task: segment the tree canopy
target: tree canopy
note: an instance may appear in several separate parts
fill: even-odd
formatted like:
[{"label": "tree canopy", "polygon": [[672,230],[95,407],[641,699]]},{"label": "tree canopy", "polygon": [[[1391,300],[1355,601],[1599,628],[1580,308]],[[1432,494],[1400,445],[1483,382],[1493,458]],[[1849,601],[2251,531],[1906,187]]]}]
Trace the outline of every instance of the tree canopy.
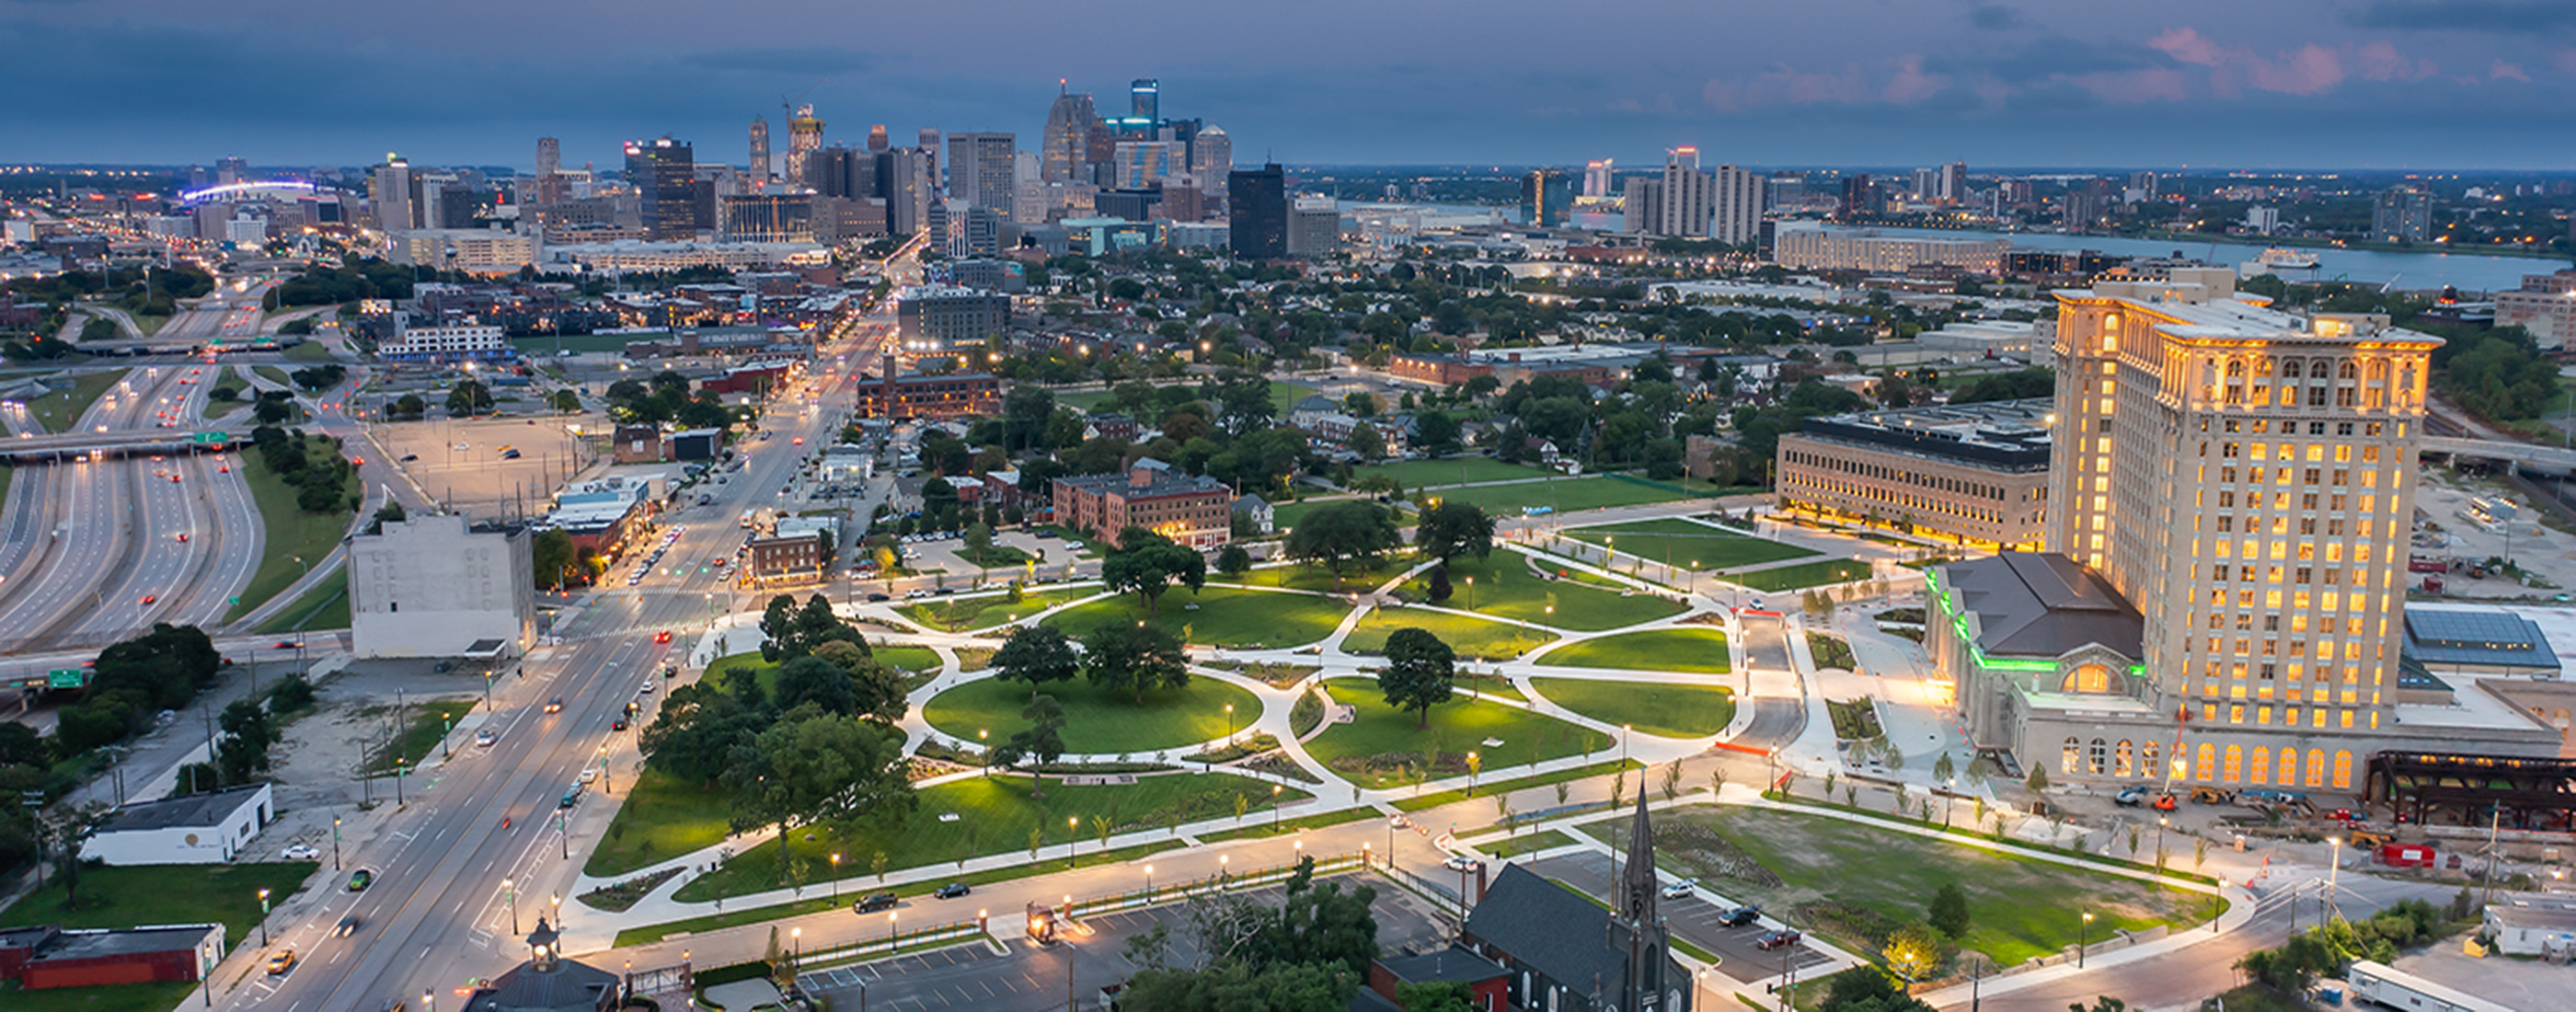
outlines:
[{"label": "tree canopy", "polygon": [[1287,555],[1297,560],[1325,565],[1338,581],[1346,564],[1372,562],[1401,543],[1399,533],[1387,508],[1365,500],[1345,500],[1318,507],[1299,520],[1284,542]]},{"label": "tree canopy", "polygon": [[1413,710],[1419,713],[1418,727],[1426,727],[1429,707],[1448,701],[1453,693],[1455,655],[1451,647],[1427,630],[1405,626],[1389,633],[1384,649],[1389,662],[1376,678],[1388,704],[1402,710]]},{"label": "tree canopy", "polygon": [[1107,556],[1102,565],[1102,581],[1112,590],[1137,593],[1148,605],[1150,616],[1159,617],[1159,597],[1176,582],[1196,590],[1204,586],[1207,560],[1196,551],[1142,528],[1130,527],[1121,533],[1119,548]]}]

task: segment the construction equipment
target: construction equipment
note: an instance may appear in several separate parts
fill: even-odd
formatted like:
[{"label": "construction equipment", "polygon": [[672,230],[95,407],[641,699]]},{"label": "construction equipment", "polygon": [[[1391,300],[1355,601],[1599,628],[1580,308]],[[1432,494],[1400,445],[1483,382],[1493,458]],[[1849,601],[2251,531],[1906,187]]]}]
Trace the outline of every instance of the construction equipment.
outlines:
[{"label": "construction equipment", "polygon": [[2368,851],[2376,851],[2393,842],[2391,834],[2377,831],[2357,830],[2350,833],[2346,841],[2350,846]]},{"label": "construction equipment", "polygon": [[2235,792],[2209,787],[2194,787],[2191,792],[2192,802],[2203,804],[2231,804],[2235,799]]}]

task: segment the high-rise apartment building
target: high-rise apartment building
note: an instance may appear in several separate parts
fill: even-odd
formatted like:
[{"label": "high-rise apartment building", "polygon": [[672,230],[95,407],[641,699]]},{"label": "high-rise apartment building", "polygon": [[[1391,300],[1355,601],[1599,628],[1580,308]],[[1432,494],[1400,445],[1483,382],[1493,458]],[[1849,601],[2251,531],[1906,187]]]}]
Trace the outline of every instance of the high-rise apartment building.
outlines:
[{"label": "high-rise apartment building", "polygon": [[2010,554],[1936,569],[1927,650],[1958,683],[1957,703],[1976,747],[2011,749],[2025,766],[2050,766],[2050,776],[2357,789],[2361,762],[2384,750],[2555,753],[2557,733],[2506,705],[2479,713],[2400,699],[2399,662],[2406,645],[2405,586],[2429,358],[2440,339],[2392,327],[2384,314],[2288,314],[2236,296],[2229,268],[2174,268],[2166,282],[2111,282],[2059,294],[2048,542],[2055,554]]},{"label": "high-rise apartment building", "polygon": [[2431,234],[2430,193],[2414,186],[2399,186],[2380,192],[2374,200],[2372,214],[2372,240],[2384,242],[2427,242]]},{"label": "high-rise apartment building", "polygon": [[[763,116],[755,116],[749,127],[749,156],[748,160],[749,178],[752,185],[757,186],[769,181],[773,171],[768,123]],[[801,171],[801,166],[790,165],[785,175],[792,179],[798,177]]]},{"label": "high-rise apartment building", "polygon": [[378,231],[390,234],[407,231],[415,227],[413,189],[410,166],[406,160],[397,155],[388,154],[386,163],[373,168],[369,181],[369,200]]},{"label": "high-rise apartment building", "polygon": [[[814,115],[814,107],[808,104],[799,106],[789,121],[789,143],[787,154],[789,183],[800,186],[810,185],[800,177],[808,154],[821,148],[825,122]],[[757,171],[767,171],[765,165]]]},{"label": "high-rise apartment building", "polygon": [[1956,206],[1965,202],[1967,194],[1965,162],[1953,162],[1939,168],[1935,181],[1933,198],[1946,206]]},{"label": "high-rise apartment building", "polygon": [[540,177],[559,174],[561,169],[560,142],[556,137],[539,137],[536,142],[535,173]]},{"label": "high-rise apartment building", "polygon": [[1560,227],[1566,224],[1572,201],[1568,176],[1564,170],[1555,168],[1539,168],[1525,175],[1521,184],[1521,207],[1523,223],[1540,227]]},{"label": "high-rise apartment building", "polygon": [[[1714,177],[1700,169],[1698,148],[1686,145],[1671,150],[1661,177],[1631,179],[1626,189],[1624,231],[1641,235],[1700,238],[1708,236],[1716,197]],[[1758,228],[1758,206],[1754,216]]]},{"label": "high-rise apartment building", "polygon": [[624,146],[627,179],[638,191],[642,226],[648,239],[663,241],[693,239],[697,222],[695,166],[691,144],[676,142],[667,135],[653,141],[628,141]]},{"label": "high-rise apartment building", "polygon": [[1197,131],[1191,143],[1191,170],[1199,179],[1204,199],[1220,203],[1224,198],[1226,181],[1232,168],[1231,136],[1219,126],[1209,125]]},{"label": "high-rise apartment building", "polygon": [[1284,185],[1284,172],[1279,164],[1271,162],[1258,169],[1237,169],[1229,173],[1229,247],[1234,257],[1250,260],[1280,259],[1287,256],[1289,204]]},{"label": "high-rise apartment building", "polygon": [[931,224],[932,209],[938,198],[934,172],[935,160],[929,152],[918,148],[887,150],[876,157],[876,185],[886,204],[886,226],[891,235],[908,236]]},{"label": "high-rise apartment building", "polygon": [[966,132],[947,135],[949,171],[949,196],[965,202],[968,206],[994,210],[1007,218],[1012,212],[1016,198],[1015,136],[1008,133]]},{"label": "high-rise apartment building", "polygon": [[1160,123],[1159,104],[1159,79],[1136,79],[1131,84],[1131,117],[1149,123]]},{"label": "high-rise apartment building", "polygon": [[942,170],[946,167],[941,164],[939,156],[943,144],[941,132],[934,128],[923,128],[918,131],[918,148],[930,159],[931,171],[928,176],[934,197],[944,196],[946,191],[942,181]]},{"label": "high-rise apartment building", "polygon": [[886,126],[882,124],[873,124],[869,132],[866,144],[866,150],[873,153],[881,153],[891,149]]},{"label": "high-rise apartment building", "polygon": [[1297,197],[1289,213],[1287,239],[1287,254],[1292,257],[1310,259],[1332,255],[1340,249],[1340,214],[1337,203],[1333,198],[1324,196]]},{"label": "high-rise apartment building", "polygon": [[1060,83],[1060,93],[1051,106],[1042,132],[1041,179],[1051,183],[1094,181],[1090,170],[1089,139],[1099,120],[1091,94],[1062,92]]},{"label": "high-rise apartment building", "polygon": [[1720,242],[1739,245],[1753,244],[1759,239],[1764,212],[1767,178],[1761,174],[1732,165],[1721,165],[1709,174],[1711,199],[1709,237]]},{"label": "high-rise apartment building", "polygon": [[1588,161],[1585,172],[1582,197],[1594,199],[1604,199],[1613,196],[1614,159],[1601,159]]},{"label": "high-rise apartment building", "polygon": [[1838,216],[1846,221],[1878,214],[1882,209],[1881,199],[1872,179],[1868,174],[1856,174],[1844,177],[1841,181]]}]

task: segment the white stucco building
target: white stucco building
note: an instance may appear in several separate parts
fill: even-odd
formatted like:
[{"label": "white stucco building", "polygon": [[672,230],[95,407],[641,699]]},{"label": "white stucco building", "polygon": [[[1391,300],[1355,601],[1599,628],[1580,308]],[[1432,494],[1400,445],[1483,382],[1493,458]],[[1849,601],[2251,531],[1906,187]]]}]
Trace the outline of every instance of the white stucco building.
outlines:
[{"label": "white stucco building", "polygon": [[471,530],[462,515],[429,515],[384,524],[382,534],[360,535],[351,542],[349,575],[353,650],[358,657],[448,657],[522,654],[533,643],[535,608],[531,534],[524,530]]},{"label": "white stucco building", "polygon": [[229,863],[275,815],[272,786],[264,783],[201,794],[136,803],[121,807],[82,845],[81,856],[113,865]]}]

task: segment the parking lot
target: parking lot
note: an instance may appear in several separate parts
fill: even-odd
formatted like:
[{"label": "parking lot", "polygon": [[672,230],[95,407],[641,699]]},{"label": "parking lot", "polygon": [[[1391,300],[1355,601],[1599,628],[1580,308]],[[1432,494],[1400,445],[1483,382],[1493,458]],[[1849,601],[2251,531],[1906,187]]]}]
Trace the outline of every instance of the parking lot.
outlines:
[{"label": "parking lot", "polygon": [[[1084,919],[1092,934],[1070,933],[1067,941],[1043,948],[1012,937],[998,954],[987,944],[968,945],[845,967],[808,971],[803,975],[804,991],[827,998],[833,1008],[860,1008],[863,990],[867,1009],[909,1012],[955,1009],[992,1010],[996,1012],[1045,1012],[1072,1007],[1095,1009],[1100,987],[1127,980],[1140,968],[1123,955],[1128,939],[1162,924],[1170,925],[1169,966],[1196,966],[1201,955],[1190,943],[1189,906],[1173,905]],[[1445,943],[1451,923],[1402,890],[1363,874],[1331,877],[1346,889],[1372,884],[1379,894],[1372,908],[1382,951],[1424,951]],[[1282,898],[1275,888],[1245,893],[1257,903],[1276,906]],[[995,911],[995,924],[1018,919]]]},{"label": "parking lot", "polygon": [[[597,452],[572,432],[576,426],[587,432],[605,432],[604,416],[551,416],[540,419],[519,418],[463,421],[440,420],[379,424],[372,431],[400,466],[430,495],[457,509],[485,513],[515,501],[521,508],[538,509],[569,478],[597,459]],[[518,450],[517,458],[504,459],[506,449]]]},{"label": "parking lot", "polygon": [[[1760,950],[1754,942],[1765,932],[1783,926],[1769,915],[1742,927],[1726,927],[1720,920],[1733,903],[1717,900],[1707,889],[1699,889],[1692,897],[1661,900],[1658,908],[1668,922],[1674,936],[1720,957],[1716,969],[1741,983],[1754,983],[1794,970],[1804,979],[1808,971],[1833,960],[1802,942],[1769,951]],[[1616,895],[1611,855],[1588,851],[1529,863],[1529,870],[1603,899]]]}]

